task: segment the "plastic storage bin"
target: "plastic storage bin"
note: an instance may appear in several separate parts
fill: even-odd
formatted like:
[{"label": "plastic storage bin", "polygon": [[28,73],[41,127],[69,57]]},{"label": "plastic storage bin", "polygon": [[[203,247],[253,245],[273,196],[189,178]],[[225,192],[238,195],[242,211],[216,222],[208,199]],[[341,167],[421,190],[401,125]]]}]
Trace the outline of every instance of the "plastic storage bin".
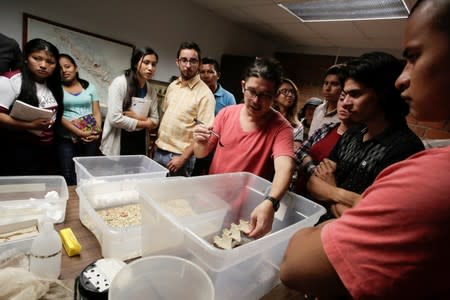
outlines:
[{"label": "plastic storage bin", "polygon": [[73,158],[75,165],[75,169],[78,185],[94,180],[113,181],[134,178],[153,178],[166,177],[169,171],[165,168],[151,159],[144,155],[125,155],[121,156],[103,156],[77,157]]},{"label": "plastic storage bin", "polygon": [[[133,225],[121,228],[110,226],[103,220],[96,210],[131,204],[139,204],[141,196],[136,190],[136,185],[139,179],[129,179],[120,181],[89,183],[79,186],[76,190],[79,197],[79,217],[82,224],[90,230],[95,235],[101,246],[102,254],[103,258],[114,258],[124,260],[141,256],[141,225]],[[100,199],[107,200],[110,195],[117,200],[107,203],[99,201]],[[132,191],[132,196],[118,197]]]},{"label": "plastic storage bin", "polygon": [[[238,223],[240,219],[249,220],[251,212],[264,198],[270,188],[271,182],[249,173],[231,173],[217,175],[175,179],[168,181],[143,182],[138,184],[138,188],[143,196],[142,209],[142,255],[169,254],[187,258],[202,267],[211,277],[215,287],[216,299],[256,299],[266,294],[279,282],[279,267],[289,240],[294,233],[301,228],[313,226],[326,211],[321,205],[293,193],[287,193],[282,200],[280,208],[276,214],[271,233],[259,239],[230,250],[218,249],[212,245],[213,236],[220,233],[224,227],[229,227],[232,222]],[[181,197],[193,205],[200,199],[208,206],[215,209],[188,217],[179,217],[167,211],[161,203],[170,198]],[[225,212],[222,204],[216,206],[216,202],[228,204]]]},{"label": "plastic storage bin", "polygon": [[[64,222],[65,218],[66,206],[68,198],[68,191],[65,179],[61,176],[9,176],[7,177],[0,177],[0,234],[6,234],[9,232],[37,225],[39,219],[47,218],[54,223],[59,223]],[[28,237],[11,240],[0,240],[0,252],[11,248],[15,248],[24,252],[28,252],[34,238]]]},{"label": "plastic storage bin", "polygon": [[170,300],[175,299],[198,300],[214,300],[214,288],[210,278],[205,271],[190,261],[178,257],[168,256],[153,256],[139,259],[123,267],[114,278],[111,284],[108,295],[108,300],[116,300],[129,299],[140,300],[153,299]]}]

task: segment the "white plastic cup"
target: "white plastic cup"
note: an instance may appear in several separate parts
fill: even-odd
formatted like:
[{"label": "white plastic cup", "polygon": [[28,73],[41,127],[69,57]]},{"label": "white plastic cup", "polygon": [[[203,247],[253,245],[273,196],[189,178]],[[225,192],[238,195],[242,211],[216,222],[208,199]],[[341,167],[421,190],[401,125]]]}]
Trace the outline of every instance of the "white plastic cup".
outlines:
[{"label": "white plastic cup", "polygon": [[213,283],[205,271],[195,264],[183,258],[171,256],[149,256],[137,260],[123,267],[115,276],[111,284],[108,295],[108,300],[121,300],[125,299],[142,300],[152,299],[153,300],[171,300],[175,299],[194,300],[213,300],[215,295]]},{"label": "white plastic cup", "polygon": [[56,231],[52,222],[48,221],[44,221],[39,227],[39,234],[33,241],[31,246],[30,263],[30,271],[37,276],[50,279],[56,279],[60,276],[61,266],[61,254],[62,244],[60,236]]}]

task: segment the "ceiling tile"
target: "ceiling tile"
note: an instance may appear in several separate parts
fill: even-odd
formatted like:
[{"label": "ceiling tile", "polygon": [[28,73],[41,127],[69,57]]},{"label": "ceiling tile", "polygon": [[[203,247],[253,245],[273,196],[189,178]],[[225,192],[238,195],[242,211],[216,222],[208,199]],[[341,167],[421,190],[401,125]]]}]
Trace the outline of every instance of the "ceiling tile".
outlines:
[{"label": "ceiling tile", "polygon": [[281,23],[294,22],[298,22],[298,19],[294,16],[278,6],[277,4],[274,3],[270,4],[259,5],[249,6],[240,6],[239,8],[251,18],[257,20],[261,22],[271,23],[275,23],[279,22]]},{"label": "ceiling tile", "polygon": [[351,37],[352,39],[356,39],[367,38],[361,33],[362,32],[351,23],[353,22],[318,22],[316,23],[305,23],[312,31],[318,34],[323,37]]},{"label": "ceiling tile", "polygon": [[403,32],[406,25],[406,19],[399,20],[387,20],[365,21],[357,21],[352,23],[367,37],[372,38],[401,37],[403,36]]},{"label": "ceiling tile", "polygon": [[[225,19],[240,26],[244,29],[264,36],[268,41],[273,43],[284,42],[292,46],[299,45],[305,49],[319,47],[334,49],[340,48],[345,49],[354,49],[358,48],[365,49],[402,49],[401,42],[406,21],[405,19],[397,20],[379,20],[347,22],[322,22],[304,23],[277,5],[277,3],[286,3],[301,2],[310,0],[226,0],[190,0],[194,3]],[[417,0],[405,0],[410,8]]]},{"label": "ceiling tile", "polygon": [[297,36],[303,38],[316,38],[318,37],[316,33],[315,33],[310,29],[302,23],[273,23],[269,26],[271,26],[275,32],[282,33],[286,34],[290,36]]},{"label": "ceiling tile", "polygon": [[336,45],[330,44],[330,42],[324,39],[320,38],[310,38],[306,39],[298,38],[294,40],[296,46],[298,47],[305,46],[324,47],[333,47]]}]

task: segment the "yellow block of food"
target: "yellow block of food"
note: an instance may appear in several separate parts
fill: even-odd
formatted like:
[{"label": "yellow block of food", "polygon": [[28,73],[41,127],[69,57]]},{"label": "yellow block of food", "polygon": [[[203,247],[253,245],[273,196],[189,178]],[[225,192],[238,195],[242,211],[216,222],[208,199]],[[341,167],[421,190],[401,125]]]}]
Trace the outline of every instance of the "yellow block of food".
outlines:
[{"label": "yellow block of food", "polygon": [[68,256],[70,256],[79,255],[81,251],[81,246],[75,236],[71,228],[64,228],[59,231],[62,241],[64,248]]}]

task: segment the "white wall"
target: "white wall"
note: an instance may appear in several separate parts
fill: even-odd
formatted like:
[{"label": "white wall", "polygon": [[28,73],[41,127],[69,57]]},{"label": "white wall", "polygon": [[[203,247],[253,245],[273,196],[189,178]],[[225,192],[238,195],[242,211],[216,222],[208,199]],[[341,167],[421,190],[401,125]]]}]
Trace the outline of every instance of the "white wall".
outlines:
[{"label": "white wall", "polygon": [[176,51],[180,43],[184,41],[195,41],[200,45],[203,55],[211,56],[220,60],[221,54],[230,54],[256,56],[261,55],[270,55],[274,52],[275,46],[270,44],[262,37],[242,29],[230,22],[188,1],[176,0],[111,0],[107,1],[83,0],[72,1],[66,0],[1,0],[0,7],[0,32],[14,38],[22,45],[22,16],[23,12],[56,22],[133,44],[138,47],[149,46],[155,49],[159,55],[158,69],[154,79],[166,81],[173,75],[178,75],[178,70],[175,65]]}]

